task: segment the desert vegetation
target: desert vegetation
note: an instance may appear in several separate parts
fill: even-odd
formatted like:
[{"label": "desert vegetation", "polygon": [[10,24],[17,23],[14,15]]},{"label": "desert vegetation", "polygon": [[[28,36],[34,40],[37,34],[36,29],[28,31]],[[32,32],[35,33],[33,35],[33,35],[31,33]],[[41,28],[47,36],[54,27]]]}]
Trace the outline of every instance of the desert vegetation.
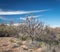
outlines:
[{"label": "desert vegetation", "polygon": [[[19,42],[16,43],[22,45],[22,41],[27,41],[27,43],[26,43],[28,48],[24,48],[25,50],[30,49],[44,48],[46,48],[40,52],[59,52],[60,46],[60,28],[56,27],[56,28],[49,27],[48,25],[44,25],[44,23],[40,21],[38,21],[38,19],[32,16],[28,17],[30,16],[27,16],[25,21],[23,21],[25,22],[21,24],[19,23],[18,22],[18,26],[15,26],[13,22],[14,21],[10,21],[10,24],[8,25],[4,23],[0,24],[0,37],[12,37],[17,38]],[[15,42],[12,40],[10,40],[10,42]],[[31,50],[31,52],[32,52],[32,51]]]}]

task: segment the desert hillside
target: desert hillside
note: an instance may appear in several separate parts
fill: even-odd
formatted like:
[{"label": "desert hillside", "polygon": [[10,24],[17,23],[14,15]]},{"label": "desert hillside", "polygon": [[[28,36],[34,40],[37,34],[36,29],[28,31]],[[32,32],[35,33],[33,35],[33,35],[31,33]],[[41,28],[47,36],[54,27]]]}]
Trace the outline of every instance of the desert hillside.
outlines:
[{"label": "desert hillside", "polygon": [[44,23],[40,21],[41,22],[36,21],[36,19],[32,17],[30,18],[26,17],[26,21],[24,22],[25,23],[20,25],[20,22],[18,26],[15,26],[12,20],[9,25],[8,25],[4,23],[0,24],[0,52],[60,52],[60,28],[59,27],[55,28],[53,28],[47,25],[44,25]]}]

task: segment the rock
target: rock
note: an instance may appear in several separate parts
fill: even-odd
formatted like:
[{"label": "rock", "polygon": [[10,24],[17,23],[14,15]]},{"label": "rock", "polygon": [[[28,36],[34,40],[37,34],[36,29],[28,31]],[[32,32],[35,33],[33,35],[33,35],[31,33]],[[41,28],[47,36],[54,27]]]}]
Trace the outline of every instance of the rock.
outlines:
[{"label": "rock", "polygon": [[22,44],[25,45],[26,45],[27,42],[26,41],[22,41]]},{"label": "rock", "polygon": [[4,43],[3,42],[2,46],[8,46],[10,44]]},{"label": "rock", "polygon": [[22,45],[21,48],[25,49],[23,50],[28,50],[28,47],[26,45]]},{"label": "rock", "polygon": [[16,48],[20,46],[19,45],[15,43],[15,44],[12,45],[12,48]]},{"label": "rock", "polygon": [[34,49],[37,48],[35,49],[39,48],[40,44],[38,43],[40,42],[34,41],[33,42],[28,44],[28,48],[30,49]]}]

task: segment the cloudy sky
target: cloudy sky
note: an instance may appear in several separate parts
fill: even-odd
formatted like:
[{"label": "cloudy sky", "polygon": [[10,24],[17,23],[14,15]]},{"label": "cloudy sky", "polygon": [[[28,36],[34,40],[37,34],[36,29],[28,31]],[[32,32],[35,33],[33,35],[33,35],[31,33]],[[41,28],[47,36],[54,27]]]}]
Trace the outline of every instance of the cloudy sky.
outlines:
[{"label": "cloudy sky", "polygon": [[21,20],[23,21],[27,15],[30,15],[32,13],[34,17],[37,17],[46,24],[54,27],[59,26],[60,26],[60,0],[0,0],[0,22],[1,24],[4,20],[6,23],[9,23],[10,20],[13,20],[15,22],[13,23],[18,23],[20,19]]}]

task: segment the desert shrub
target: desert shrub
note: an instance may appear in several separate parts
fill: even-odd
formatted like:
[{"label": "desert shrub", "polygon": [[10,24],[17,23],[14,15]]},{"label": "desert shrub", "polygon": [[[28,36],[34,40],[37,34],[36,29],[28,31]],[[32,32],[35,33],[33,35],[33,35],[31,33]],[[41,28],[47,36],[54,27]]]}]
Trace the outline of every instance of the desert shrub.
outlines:
[{"label": "desert shrub", "polygon": [[13,36],[13,37],[19,34],[18,33],[18,32],[16,28],[13,27],[15,26],[11,27],[7,25],[0,25],[0,37],[9,37]]},{"label": "desert shrub", "polygon": [[30,38],[31,37],[26,37],[27,44],[28,42],[29,44]]},{"label": "desert shrub", "polygon": [[12,39],[8,40],[12,43],[14,43],[14,40]]},{"label": "desert shrub", "polygon": [[22,37],[20,35],[18,38],[18,42],[17,43],[18,45],[22,45]]}]

